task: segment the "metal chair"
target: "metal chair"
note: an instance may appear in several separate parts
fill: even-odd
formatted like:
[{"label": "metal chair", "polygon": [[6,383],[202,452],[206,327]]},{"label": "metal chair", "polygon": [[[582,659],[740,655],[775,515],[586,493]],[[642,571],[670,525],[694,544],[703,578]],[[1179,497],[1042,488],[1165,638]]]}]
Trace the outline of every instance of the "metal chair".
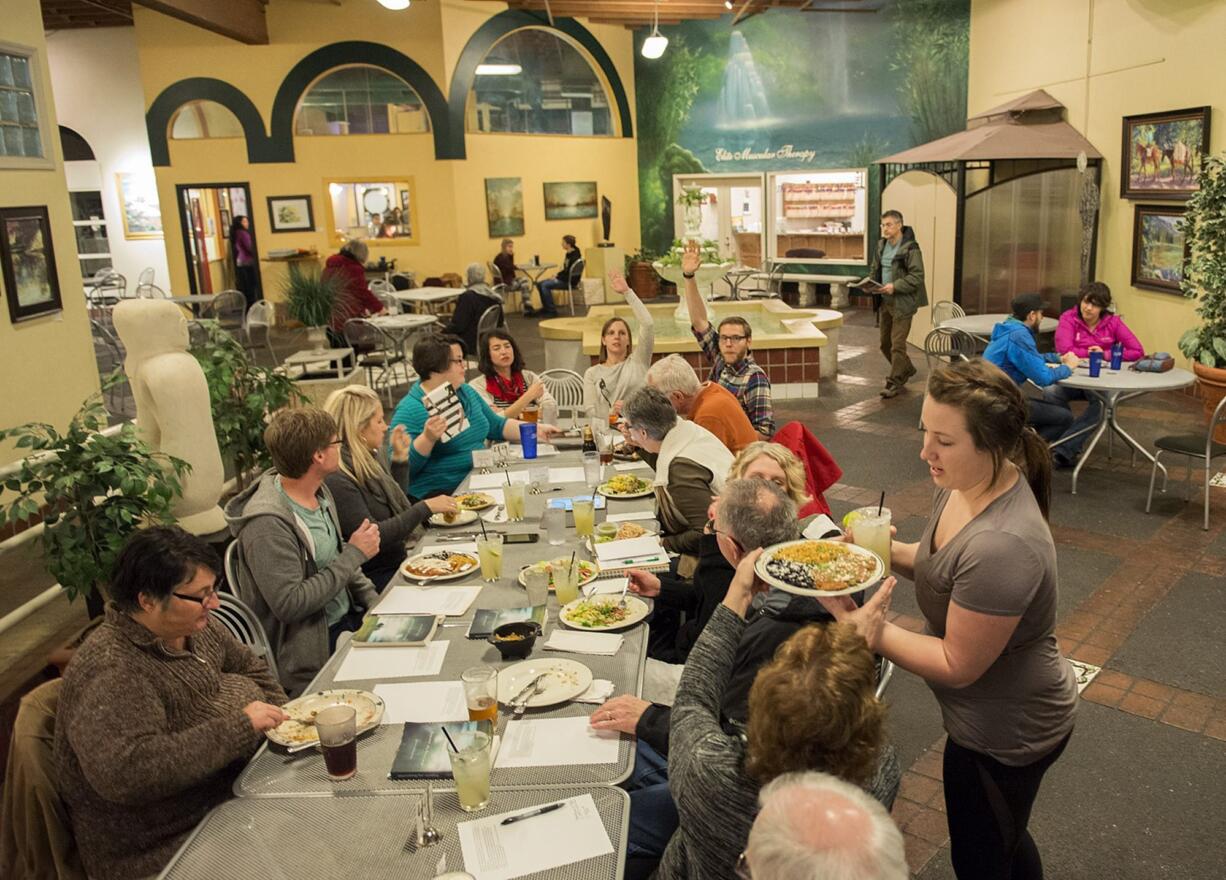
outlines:
[{"label": "metal chair", "polygon": [[572,265],[568,274],[566,287],[554,289],[555,298],[560,293],[565,293],[570,310],[571,315],[575,316],[575,291],[582,291],[582,278],[585,268],[585,260],[581,257]]},{"label": "metal chair", "polygon": [[759,285],[747,287],[743,285],[738,289],[738,298],[743,299],[768,298],[781,298],[782,290],[782,278],[785,272],[785,263],[775,261],[768,263],[765,279],[757,278]]},{"label": "metal chair", "polygon": [[887,659],[881,656],[877,657],[878,679],[875,695],[878,700],[882,698],[892,679],[895,669],[895,664]]},{"label": "metal chair", "polygon": [[140,285],[136,289],[136,298],[161,299],[169,299],[171,295],[155,284],[149,283]]},{"label": "metal chair", "polygon": [[222,328],[236,336],[241,333],[244,323],[245,313],[247,308],[245,295],[236,290],[225,290],[217,294],[206,309],[207,314],[217,320]]},{"label": "metal chair", "polygon": [[[1188,476],[1188,502],[1191,498],[1192,459],[1201,459],[1204,463],[1204,509],[1203,530],[1209,530],[1211,463],[1214,458],[1226,455],[1226,444],[1214,440],[1215,429],[1226,417],[1226,396],[1215,407],[1206,434],[1192,433],[1160,436],[1155,442],[1156,450],[1152,467],[1145,511],[1150,512],[1156,475],[1159,464],[1158,460],[1164,451],[1186,456]],[[1163,492],[1166,487],[1164,475]]]},{"label": "metal chair", "polygon": [[270,356],[270,364],[277,365],[277,357],[271,343],[271,328],[274,318],[274,310],[271,303],[264,300],[257,300],[247,311],[242,329],[241,342],[254,358],[256,351],[261,348],[266,349]]},{"label": "metal chair", "polygon": [[[218,592],[217,597],[221,605],[212,612],[213,616],[228,629],[240,643],[248,647],[258,656],[264,659],[274,677],[279,677],[274,653],[270,642],[259,620],[251,608],[230,592]],[[227,560],[231,552],[227,549]]]},{"label": "metal chair", "polygon": [[196,319],[189,319],[187,322],[189,333],[189,348],[195,350],[201,349],[209,343],[209,335],[207,330],[201,321]]},{"label": "metal chair", "polygon": [[[351,318],[345,322],[343,329],[345,339],[355,352],[356,365],[366,370],[368,384],[373,388],[378,388],[380,380],[390,408],[392,404],[391,390],[392,386],[389,376],[394,377],[394,367],[405,362],[405,355],[397,343],[390,336],[369,320],[362,318]],[[376,378],[375,370],[379,371]]]},{"label": "metal chair", "polygon": [[[506,326],[501,305],[491,305],[484,310],[478,320],[476,331],[476,338],[479,346],[485,334],[493,330]],[[472,352],[467,359],[467,366],[471,369],[476,369],[479,360],[477,352]]]},{"label": "metal chair", "polygon": [[[508,309],[513,308],[517,311],[522,311],[524,298],[531,290],[525,279],[517,279],[515,283],[509,284],[502,281],[502,274],[498,267],[490,260],[487,265],[491,275],[491,279],[495,282],[491,288],[500,293],[504,296],[504,301]],[[513,305],[512,297],[518,297],[517,303]]]},{"label": "metal chair", "polygon": [[223,558],[223,569],[225,582],[222,589],[236,596],[238,591],[238,584],[236,572],[238,544],[237,540],[232,540],[227,546]]},{"label": "metal chair", "polygon": [[392,315],[400,314],[402,310],[400,302],[393,293],[385,289],[375,290],[372,283],[372,293],[379,301],[383,306],[387,314]]},{"label": "metal chair", "polygon": [[958,304],[950,300],[944,300],[936,303],[932,306],[931,313],[931,320],[933,328],[940,327],[945,321],[966,316],[965,310]]},{"label": "metal chair", "polygon": [[[99,374],[104,376],[122,367],[125,355],[121,344],[116,334],[99,321],[91,318],[90,324]],[[111,385],[107,390],[111,408],[115,409],[118,392],[118,383]]]},{"label": "metal chair", "polygon": [[393,289],[398,290],[407,290],[415,287],[415,275],[411,272],[402,272],[393,273],[390,278]]},{"label": "metal chair", "polygon": [[557,404],[559,423],[564,412],[570,411],[572,428],[577,427],[585,413],[584,403],[583,378],[574,371],[559,368],[543,371],[538,377]]},{"label": "metal chair", "polygon": [[92,304],[100,306],[108,305],[113,306],[119,301],[127,298],[126,280],[122,274],[109,270],[100,270],[101,276],[95,275],[95,284],[91,291],[87,294]]},{"label": "metal chair", "polygon": [[978,349],[978,343],[972,335],[957,329],[945,327],[936,327],[925,336],[924,349],[927,367],[931,371],[936,363],[951,363],[957,360],[969,360],[976,356]]},{"label": "metal chair", "polygon": [[383,279],[376,279],[369,282],[369,290],[377,296],[380,293],[387,293],[395,290],[390,281]]},{"label": "metal chair", "polygon": [[144,286],[153,284],[155,280],[155,269],[152,267],[147,267],[141,271],[138,277],[137,284],[137,288]]}]

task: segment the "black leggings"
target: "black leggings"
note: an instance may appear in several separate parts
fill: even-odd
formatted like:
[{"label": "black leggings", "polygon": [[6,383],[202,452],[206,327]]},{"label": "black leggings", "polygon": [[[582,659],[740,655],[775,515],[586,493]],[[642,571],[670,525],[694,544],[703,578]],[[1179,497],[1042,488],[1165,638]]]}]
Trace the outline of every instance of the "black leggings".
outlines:
[{"label": "black leggings", "polygon": [[1041,880],[1043,873],[1039,852],[1027,829],[1030,813],[1044,774],[1066,748],[1071,732],[1049,754],[1026,766],[1011,766],[947,740],[943,760],[944,794],[951,840],[951,858],[956,876],[961,880]]}]

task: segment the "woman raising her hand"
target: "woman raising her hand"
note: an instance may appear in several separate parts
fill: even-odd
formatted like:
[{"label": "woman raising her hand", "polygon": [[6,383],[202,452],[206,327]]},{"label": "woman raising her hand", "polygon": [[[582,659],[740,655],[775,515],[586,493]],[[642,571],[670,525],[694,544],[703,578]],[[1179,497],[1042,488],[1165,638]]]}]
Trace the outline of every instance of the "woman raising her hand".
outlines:
[{"label": "woman raising her hand", "polygon": [[1054,631],[1057,602],[1056,550],[1047,524],[1051,469],[1048,447],[1026,423],[1027,408],[1018,386],[992,364],[979,360],[940,367],[930,377],[922,411],[925,437],[921,454],[938,489],[933,512],[918,544],[892,543],[892,570],[913,580],[928,634],[913,633],[885,621],[890,591],[883,589],[860,609],[844,597],[821,600],[839,620],[853,622],[877,652],[926,680],[940,706],[948,737],[944,754],[944,788],[954,870],[960,880],[1030,880],[1043,877],[1039,852],[1026,827],[1043,775],[1065,749],[1073,729],[1077,692],[1072,666],[1061,656]]},{"label": "woman raising her hand", "polygon": [[584,407],[592,412],[597,419],[605,420],[611,411],[620,414],[622,401],[633,391],[646,385],[646,374],[651,363],[654,346],[654,322],[650,312],[628,285],[622,273],[614,270],[609,273],[612,290],[623,295],[639,325],[640,339],[636,350],[629,323],[624,318],[614,317],[607,319],[601,329],[600,361],[584,372]]}]

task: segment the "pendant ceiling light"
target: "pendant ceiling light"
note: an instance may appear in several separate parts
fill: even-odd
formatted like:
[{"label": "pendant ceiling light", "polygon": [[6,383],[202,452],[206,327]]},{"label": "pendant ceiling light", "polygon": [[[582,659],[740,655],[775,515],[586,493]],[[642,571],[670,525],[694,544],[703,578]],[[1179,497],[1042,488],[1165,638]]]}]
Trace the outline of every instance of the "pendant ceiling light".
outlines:
[{"label": "pendant ceiling light", "polygon": [[641,49],[642,56],[649,59],[658,59],[663,55],[669,41],[667,37],[660,34],[658,26],[658,0],[654,9],[654,23],[653,32],[645,39]]},{"label": "pendant ceiling light", "polygon": [[379,4],[388,9],[396,11],[403,10],[409,7],[411,3],[411,0],[378,0]]}]

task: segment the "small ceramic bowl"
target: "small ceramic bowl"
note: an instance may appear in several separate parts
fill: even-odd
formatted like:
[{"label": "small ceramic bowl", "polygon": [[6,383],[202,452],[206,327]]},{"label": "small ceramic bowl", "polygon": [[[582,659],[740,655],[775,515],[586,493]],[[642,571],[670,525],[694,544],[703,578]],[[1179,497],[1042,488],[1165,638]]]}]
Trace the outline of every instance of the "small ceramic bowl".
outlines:
[{"label": "small ceramic bowl", "polygon": [[534,621],[518,621],[504,624],[496,628],[487,640],[498,649],[504,660],[524,659],[531,653],[537,638],[542,632],[541,625]]}]

